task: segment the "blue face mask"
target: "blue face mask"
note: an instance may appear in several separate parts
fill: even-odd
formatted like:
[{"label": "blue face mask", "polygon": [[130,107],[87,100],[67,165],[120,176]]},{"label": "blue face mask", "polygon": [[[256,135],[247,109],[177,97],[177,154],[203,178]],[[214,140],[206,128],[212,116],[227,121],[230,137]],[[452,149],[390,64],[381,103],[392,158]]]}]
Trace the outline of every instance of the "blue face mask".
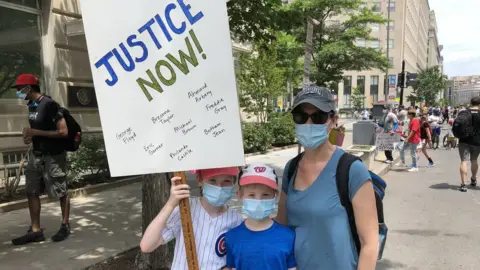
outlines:
[{"label": "blue face mask", "polygon": [[27,94],[22,92],[22,90],[17,90],[16,94],[18,99],[26,100]]},{"label": "blue face mask", "polygon": [[325,142],[328,137],[328,124],[296,124],[295,127],[296,136],[300,143],[303,147],[311,149],[315,149]]},{"label": "blue face mask", "polygon": [[203,187],[203,195],[209,204],[216,206],[223,206],[232,198],[233,194],[233,186],[231,187],[220,187],[208,184],[204,184]]},{"label": "blue face mask", "polygon": [[270,216],[270,215],[273,211],[275,208],[276,199],[261,200],[249,199],[243,199],[243,203],[242,210],[247,216],[255,220],[262,220]]}]

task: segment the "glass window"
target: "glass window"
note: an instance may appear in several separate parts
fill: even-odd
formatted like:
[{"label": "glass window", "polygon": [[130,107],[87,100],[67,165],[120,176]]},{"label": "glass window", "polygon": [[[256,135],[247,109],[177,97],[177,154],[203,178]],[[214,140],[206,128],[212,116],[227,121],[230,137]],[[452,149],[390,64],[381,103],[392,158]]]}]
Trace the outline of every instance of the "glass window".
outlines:
[{"label": "glass window", "polygon": [[394,40],[393,39],[389,39],[388,42],[388,47],[389,49],[393,49],[394,47]]},{"label": "glass window", "polygon": [[365,76],[357,76],[357,86],[362,94],[366,93],[365,92]]},{"label": "glass window", "polygon": [[373,48],[380,48],[380,41],[378,40],[371,40],[370,43],[370,47]]},{"label": "glass window", "polygon": [[380,76],[371,76],[370,83],[370,95],[378,94],[379,77]]},{"label": "glass window", "polygon": [[23,73],[30,73],[35,75],[41,79],[40,44],[40,38],[38,24],[38,16],[30,13],[0,7],[0,99],[11,98],[16,98],[16,90],[11,88],[17,76]]},{"label": "glass window", "polygon": [[344,95],[349,94],[351,94],[352,84],[352,77],[350,76],[345,76],[343,82],[344,80]]},{"label": "glass window", "polygon": [[367,7],[367,3],[366,2],[362,2],[360,5],[360,9],[362,9],[366,7]]},{"label": "glass window", "polygon": [[360,47],[365,47],[366,45],[366,40],[364,39],[357,39],[356,42],[357,46]]},{"label": "glass window", "polygon": [[391,12],[395,12],[395,7],[396,5],[395,0],[390,0],[389,3],[389,11]]},{"label": "glass window", "polygon": [[393,57],[389,57],[389,62],[393,67],[393,61],[394,63],[393,58]]},{"label": "glass window", "polygon": [[2,1],[15,4],[26,6],[34,8],[38,8],[37,4],[37,0],[2,0]]},{"label": "glass window", "polygon": [[394,21],[389,21],[391,22],[387,23],[387,30],[392,31],[394,31],[395,27],[394,26]]},{"label": "glass window", "polygon": [[376,32],[380,30],[380,25],[378,23],[374,23],[370,25],[371,30],[374,32]]},{"label": "glass window", "polygon": [[381,1],[379,0],[374,0],[373,2],[372,11],[375,12],[381,12]]}]

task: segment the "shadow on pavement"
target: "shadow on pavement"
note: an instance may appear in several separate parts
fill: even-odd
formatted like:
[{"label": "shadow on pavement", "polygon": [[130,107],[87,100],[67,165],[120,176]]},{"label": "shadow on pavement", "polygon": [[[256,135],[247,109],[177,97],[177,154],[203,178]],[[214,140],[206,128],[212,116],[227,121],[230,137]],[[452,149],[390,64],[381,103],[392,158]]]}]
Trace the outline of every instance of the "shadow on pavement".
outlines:
[{"label": "shadow on pavement", "polygon": [[459,188],[459,186],[457,185],[452,185],[448,183],[437,183],[439,184],[435,184],[428,187],[432,189],[445,190],[445,189],[458,190]]},{"label": "shadow on pavement", "polygon": [[395,262],[388,259],[381,259],[377,264],[376,269],[378,270],[397,269],[406,269],[404,268],[413,269],[418,269],[416,268],[408,268],[408,266],[404,264],[399,262]]}]

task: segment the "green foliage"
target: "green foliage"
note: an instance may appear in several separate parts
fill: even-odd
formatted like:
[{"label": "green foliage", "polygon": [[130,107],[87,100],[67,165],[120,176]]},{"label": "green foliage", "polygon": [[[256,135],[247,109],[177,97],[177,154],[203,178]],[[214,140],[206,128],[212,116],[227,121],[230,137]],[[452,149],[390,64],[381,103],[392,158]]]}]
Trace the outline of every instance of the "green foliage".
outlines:
[{"label": "green foliage", "polygon": [[273,138],[270,130],[267,125],[258,123],[254,123],[242,122],[243,141],[245,153],[263,152],[262,153],[266,152],[273,142]]},{"label": "green foliage", "polygon": [[[304,42],[306,35],[307,18],[314,18],[321,23],[314,28],[313,45],[313,63],[315,67],[311,69],[310,80],[318,85],[326,85],[332,82],[338,82],[342,80],[344,70],[366,70],[374,68],[385,70],[389,65],[388,60],[380,49],[356,46],[356,39],[373,40],[369,24],[377,23],[382,24],[388,22],[381,14],[375,13],[369,8],[360,8],[364,0],[297,0],[292,3],[283,7],[283,12],[279,23],[287,33],[294,35],[297,39]],[[347,16],[343,22],[336,22],[331,18]],[[354,10],[349,13],[345,10]]]},{"label": "green foliage", "polygon": [[109,172],[108,162],[105,147],[104,141],[102,136],[84,136],[81,143],[80,148],[69,157],[69,170],[75,178],[79,178],[81,174],[97,175]]},{"label": "green foliage", "polygon": [[277,66],[283,70],[284,84],[290,86],[289,92],[292,91],[294,86],[297,86],[301,84],[303,73],[303,52],[304,50],[301,43],[297,42],[294,36],[287,34],[284,32],[279,32],[277,35],[277,39],[276,43],[277,49]]},{"label": "green foliage", "polygon": [[295,128],[292,116],[288,113],[289,114],[277,113],[273,113],[269,117],[268,125],[273,138],[272,146],[282,146],[291,145],[295,143]]},{"label": "green foliage", "polygon": [[364,108],[364,102],[366,97],[365,96],[361,91],[359,87],[355,87],[354,89],[353,87],[353,93],[350,98],[351,102],[352,105],[355,110],[359,110],[363,108]]},{"label": "green foliage", "polygon": [[279,12],[281,12],[282,0],[233,0],[227,2],[230,28],[232,38],[237,39],[243,42],[247,41],[262,42],[275,40],[275,33],[279,30],[278,20]]},{"label": "green foliage", "polygon": [[413,93],[406,98],[411,102],[414,103],[420,102],[424,100],[429,104],[433,105],[437,102],[438,94],[443,91],[447,88],[448,82],[447,77],[441,73],[440,69],[438,66],[427,68],[420,71],[417,76],[417,83],[413,87]]},{"label": "green foliage", "polygon": [[240,69],[237,77],[239,88],[239,94],[240,106],[248,113],[255,115],[259,123],[265,123],[269,114],[273,111],[273,99],[287,92],[284,83],[284,71],[277,66],[277,50],[275,46],[268,48],[260,44],[254,46],[253,52],[241,54],[239,63]]}]

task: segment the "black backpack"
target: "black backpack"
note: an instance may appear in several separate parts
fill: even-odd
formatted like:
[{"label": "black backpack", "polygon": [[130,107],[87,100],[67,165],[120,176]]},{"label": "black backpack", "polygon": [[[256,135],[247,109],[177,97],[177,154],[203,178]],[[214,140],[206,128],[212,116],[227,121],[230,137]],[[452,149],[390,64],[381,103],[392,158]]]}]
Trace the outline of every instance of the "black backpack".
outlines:
[{"label": "black backpack", "polygon": [[470,110],[463,110],[458,113],[458,114],[454,121],[453,125],[452,126],[452,131],[455,137],[461,139],[467,138],[472,136],[473,134],[473,118],[472,114]]},{"label": "black backpack", "polygon": [[[342,206],[344,207],[347,213],[350,228],[353,239],[355,243],[358,254],[360,254],[361,246],[360,240],[357,231],[355,219],[352,202],[350,201],[349,194],[349,174],[351,165],[356,161],[361,159],[348,153],[344,153],[338,163],[336,171],[336,184]],[[369,171],[372,182],[374,187],[376,204],[378,221],[379,223],[379,243],[380,241],[379,253],[377,259],[381,260],[386,240],[388,229],[384,222],[383,199],[385,195],[386,183],[382,178],[373,172]],[[293,158],[287,170],[287,180],[289,184],[297,170],[299,162],[303,155],[302,153]]]},{"label": "black backpack", "polygon": [[68,137],[64,139],[64,147],[65,151],[73,152],[77,151],[81,143],[82,139],[82,131],[80,126],[67,109],[62,107],[60,109],[62,112],[64,119],[65,119],[68,130]]}]

